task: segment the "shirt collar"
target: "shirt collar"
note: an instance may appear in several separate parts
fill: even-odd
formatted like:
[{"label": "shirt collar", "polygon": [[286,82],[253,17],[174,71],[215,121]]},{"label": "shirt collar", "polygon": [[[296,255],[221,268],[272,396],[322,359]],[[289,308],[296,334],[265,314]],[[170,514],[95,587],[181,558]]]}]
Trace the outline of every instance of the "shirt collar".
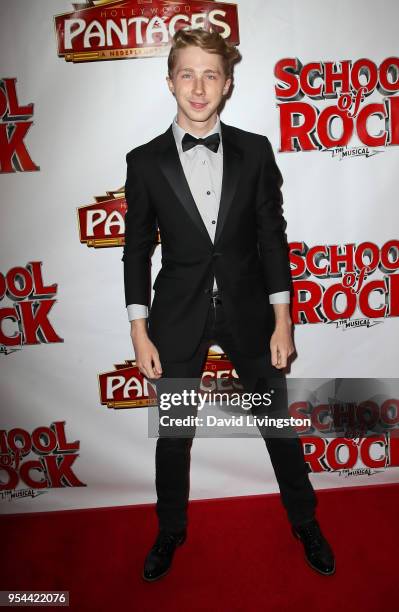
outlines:
[{"label": "shirt collar", "polygon": [[[172,124],[172,128],[177,147],[180,155],[182,152],[182,140],[186,132],[177,122],[177,114],[174,119]],[[220,119],[219,115],[217,115],[216,123],[212,129],[206,134],[202,137],[205,138],[214,133],[219,133],[220,137],[220,145],[218,151],[221,150],[222,140],[221,130]],[[194,135],[194,133],[193,136],[198,137]]]}]

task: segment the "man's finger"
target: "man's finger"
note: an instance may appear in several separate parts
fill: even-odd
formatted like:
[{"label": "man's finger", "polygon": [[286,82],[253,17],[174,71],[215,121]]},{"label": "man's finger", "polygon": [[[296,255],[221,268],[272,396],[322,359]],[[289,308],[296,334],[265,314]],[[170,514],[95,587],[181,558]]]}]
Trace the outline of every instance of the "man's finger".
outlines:
[{"label": "man's finger", "polygon": [[276,344],[272,344],[270,345],[271,351],[271,359],[272,365],[276,365],[278,360],[277,347],[277,345]]},{"label": "man's finger", "polygon": [[144,377],[145,376],[147,378],[151,378],[151,375],[150,377],[149,373],[145,367],[143,366],[140,370]]},{"label": "man's finger", "polygon": [[286,367],[287,359],[287,354],[286,350],[280,350],[278,346],[277,347],[277,359],[275,367],[281,369],[285,367]]},{"label": "man's finger", "polygon": [[162,372],[162,367],[160,361],[158,352],[155,352],[153,355],[154,368],[158,374],[161,374]]},{"label": "man's finger", "polygon": [[148,378],[152,378],[154,377],[153,372],[152,363],[150,359],[147,359],[142,365],[143,370],[143,374]]},{"label": "man's finger", "polygon": [[284,353],[280,353],[280,366],[281,368],[286,367],[287,363],[287,351],[282,352]]},{"label": "man's finger", "polygon": [[156,379],[160,378],[160,372],[159,374],[153,362],[153,358],[151,355],[149,362],[147,366],[147,370],[149,373],[148,379],[149,378],[156,378]]}]

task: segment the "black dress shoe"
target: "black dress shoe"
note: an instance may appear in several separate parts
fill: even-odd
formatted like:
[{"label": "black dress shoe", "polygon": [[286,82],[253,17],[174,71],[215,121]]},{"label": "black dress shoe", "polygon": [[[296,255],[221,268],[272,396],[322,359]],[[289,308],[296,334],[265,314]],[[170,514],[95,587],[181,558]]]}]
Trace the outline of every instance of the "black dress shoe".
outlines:
[{"label": "black dress shoe", "polygon": [[173,533],[162,531],[160,531],[154,544],[147,556],[145,561],[143,575],[144,580],[149,581],[155,581],[168,573],[172,563],[174,553],[177,547],[185,542],[186,536],[186,530],[178,533]]},{"label": "black dress shoe", "polygon": [[313,569],[324,575],[332,575],[335,571],[335,559],[331,548],[321,532],[318,522],[315,520],[296,526],[292,526],[292,530],[293,534],[296,538],[300,539],[304,547],[306,560]]}]

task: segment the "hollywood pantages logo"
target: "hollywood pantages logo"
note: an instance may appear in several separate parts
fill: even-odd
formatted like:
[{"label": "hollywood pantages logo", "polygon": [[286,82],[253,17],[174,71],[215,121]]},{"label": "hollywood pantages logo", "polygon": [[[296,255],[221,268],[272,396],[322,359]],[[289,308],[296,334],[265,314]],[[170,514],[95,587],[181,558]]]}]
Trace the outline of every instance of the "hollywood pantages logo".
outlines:
[{"label": "hollywood pantages logo", "polygon": [[167,55],[169,51],[170,41],[176,31],[183,28],[201,28],[211,31],[216,31],[232,44],[239,44],[239,33],[237,9],[236,4],[211,0],[189,0],[185,2],[166,0],[89,0],[85,3],[73,3],[74,10],[54,17],[54,22],[59,56],[64,58],[67,62],[86,62],[102,60],[114,60]]}]

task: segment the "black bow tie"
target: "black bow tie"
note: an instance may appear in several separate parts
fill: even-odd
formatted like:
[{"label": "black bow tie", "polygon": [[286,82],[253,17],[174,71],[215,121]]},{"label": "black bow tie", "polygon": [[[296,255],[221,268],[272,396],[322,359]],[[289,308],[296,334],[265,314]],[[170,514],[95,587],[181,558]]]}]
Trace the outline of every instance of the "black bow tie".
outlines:
[{"label": "black bow tie", "polygon": [[220,133],[215,133],[210,135],[205,138],[197,138],[186,132],[182,140],[182,148],[183,152],[184,152],[198,145],[203,145],[215,153],[217,152],[219,147],[220,141]]}]

